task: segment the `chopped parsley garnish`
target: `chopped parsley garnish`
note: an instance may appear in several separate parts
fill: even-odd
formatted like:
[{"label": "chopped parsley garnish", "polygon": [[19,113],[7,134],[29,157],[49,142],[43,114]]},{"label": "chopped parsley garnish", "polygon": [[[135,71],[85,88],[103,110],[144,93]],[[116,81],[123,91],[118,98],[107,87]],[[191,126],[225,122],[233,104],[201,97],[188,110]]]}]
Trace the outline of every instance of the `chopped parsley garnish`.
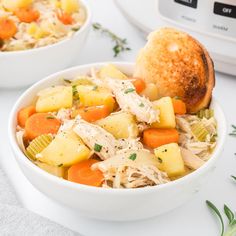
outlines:
[{"label": "chopped parsley garnish", "polygon": [[96,143],[95,143],[94,147],[94,151],[99,152],[101,151],[102,147],[102,145],[100,145]]},{"label": "chopped parsley garnish", "polygon": [[135,89],[133,88],[129,88],[125,90],[124,93],[127,94],[135,91]]},{"label": "chopped parsley garnish", "polygon": [[75,27],[71,29],[76,32],[77,31],[81,28],[79,27]]},{"label": "chopped parsley garnish", "polygon": [[158,156],[158,161],[161,163],[164,161],[159,157]]},{"label": "chopped parsley garnish", "polygon": [[58,165],[58,167],[62,167],[63,165],[63,163],[62,163]]},{"label": "chopped parsley garnish", "polygon": [[136,153],[132,153],[129,157],[129,159],[130,159],[134,161],[136,159],[137,155]]},{"label": "chopped parsley garnish", "polygon": [[139,104],[140,107],[144,107],[144,104],[142,103]]},{"label": "chopped parsley garnish", "polygon": [[174,96],[174,99],[179,100],[181,100],[181,97],[179,96]]},{"label": "chopped parsley garnish", "polygon": [[97,90],[98,86],[96,85],[95,85],[92,90],[94,91]]},{"label": "chopped parsley garnish", "polygon": [[47,116],[46,119],[55,119],[55,117],[53,116]]},{"label": "chopped parsley garnish", "polygon": [[64,81],[65,82],[70,84],[72,81],[68,79],[63,79]]},{"label": "chopped parsley garnish", "polygon": [[76,96],[78,93],[76,85],[73,85],[72,88],[73,96]]},{"label": "chopped parsley garnish", "polygon": [[77,86],[75,85],[72,86],[72,91],[74,99],[79,100],[80,100],[80,98],[77,90]]}]

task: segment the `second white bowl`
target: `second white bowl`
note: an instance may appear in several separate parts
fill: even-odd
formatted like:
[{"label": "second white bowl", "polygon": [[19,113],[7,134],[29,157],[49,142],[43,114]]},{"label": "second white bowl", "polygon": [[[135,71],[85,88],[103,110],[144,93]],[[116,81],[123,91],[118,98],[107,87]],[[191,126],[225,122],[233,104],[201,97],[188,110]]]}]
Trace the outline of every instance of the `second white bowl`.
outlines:
[{"label": "second white bowl", "polygon": [[81,49],[85,43],[91,24],[91,12],[89,7],[85,0],[81,0],[81,2],[85,8],[87,13],[87,18],[84,24],[78,32],[77,32],[71,37],[54,44],[38,48],[20,51],[4,52],[0,52],[0,88],[10,88],[23,87],[32,84],[36,82],[42,78],[58,71],[64,69],[72,64],[75,60],[79,56]]}]

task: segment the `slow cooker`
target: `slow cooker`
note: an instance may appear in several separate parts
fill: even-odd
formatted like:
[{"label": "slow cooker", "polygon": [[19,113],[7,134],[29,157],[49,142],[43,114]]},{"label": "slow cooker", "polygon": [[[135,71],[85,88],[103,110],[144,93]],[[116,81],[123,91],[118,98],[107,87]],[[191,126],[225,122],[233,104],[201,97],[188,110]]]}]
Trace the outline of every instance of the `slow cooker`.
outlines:
[{"label": "slow cooker", "polygon": [[139,28],[146,33],[148,33],[160,27],[167,26],[171,26],[186,31],[199,40],[209,51],[214,61],[216,70],[228,74],[236,75],[236,0],[219,0],[217,1],[211,0],[136,0],[115,0],[115,3],[128,19]]}]

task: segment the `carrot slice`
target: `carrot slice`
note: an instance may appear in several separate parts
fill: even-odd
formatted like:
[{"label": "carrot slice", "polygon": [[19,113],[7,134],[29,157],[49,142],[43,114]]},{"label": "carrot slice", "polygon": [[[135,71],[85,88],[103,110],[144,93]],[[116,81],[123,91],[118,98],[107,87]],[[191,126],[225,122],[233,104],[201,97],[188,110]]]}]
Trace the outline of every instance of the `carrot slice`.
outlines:
[{"label": "carrot slice", "polygon": [[99,170],[92,170],[91,167],[93,164],[99,162],[98,160],[93,159],[89,159],[84,161],[83,161],[76,164],[72,166],[68,169],[68,180],[74,182],[86,185],[94,186],[98,187],[101,186],[102,183],[104,178],[103,173]]},{"label": "carrot slice", "polygon": [[18,18],[21,22],[30,23],[37,20],[40,16],[40,15],[39,11],[29,8],[20,8],[13,12]]},{"label": "carrot slice", "polygon": [[93,122],[106,117],[110,114],[110,108],[108,106],[104,105],[100,106],[97,106],[84,108],[80,108],[78,111],[78,114],[85,120],[89,122]]},{"label": "carrot slice", "polygon": [[17,28],[13,20],[9,19],[8,19],[5,17],[1,17],[0,20],[0,39],[6,40],[9,39],[15,35],[17,31]]},{"label": "carrot slice", "polygon": [[146,87],[146,85],[143,79],[139,78],[133,78],[136,79],[132,82],[135,88],[137,93],[141,93]]},{"label": "carrot slice", "polygon": [[19,127],[20,126],[24,128],[25,126],[25,124],[28,118],[35,113],[36,113],[35,107],[33,106],[30,106],[23,108],[19,111],[17,117]]},{"label": "carrot slice", "polygon": [[67,13],[63,12],[59,12],[61,13],[57,13],[57,16],[58,18],[63,24],[68,25],[72,24],[73,23],[73,19],[71,15]]},{"label": "carrot slice", "polygon": [[179,99],[173,98],[172,101],[174,109],[175,114],[182,115],[186,114],[186,105],[183,101]]},{"label": "carrot slice", "polygon": [[151,148],[155,148],[161,146],[165,144],[172,143],[178,143],[179,135],[176,129],[161,129],[152,128],[145,130],[143,133],[143,143],[147,146]]},{"label": "carrot slice", "polygon": [[55,134],[57,133],[59,128],[60,128],[61,122],[57,119],[51,115],[47,113],[36,113],[34,114],[28,118],[25,124],[25,135],[27,139],[32,140],[37,137],[43,134]]}]

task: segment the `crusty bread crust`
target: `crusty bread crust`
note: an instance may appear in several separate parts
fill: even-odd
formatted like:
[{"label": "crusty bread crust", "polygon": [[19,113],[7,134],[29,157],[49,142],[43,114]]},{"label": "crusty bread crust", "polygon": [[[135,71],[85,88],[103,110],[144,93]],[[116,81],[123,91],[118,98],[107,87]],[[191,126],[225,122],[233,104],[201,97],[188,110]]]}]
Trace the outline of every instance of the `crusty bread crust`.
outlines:
[{"label": "crusty bread crust", "polygon": [[189,35],[185,33],[172,28],[163,28],[148,35],[148,41],[144,48],[139,53],[136,62],[134,76],[143,78],[146,82],[155,83],[158,89],[160,97],[165,96],[169,96],[173,97],[178,96],[182,98],[186,103],[188,112],[194,113],[201,109],[208,107],[211,99],[212,93],[215,83],[215,76],[213,63],[206,49],[196,40]]}]

